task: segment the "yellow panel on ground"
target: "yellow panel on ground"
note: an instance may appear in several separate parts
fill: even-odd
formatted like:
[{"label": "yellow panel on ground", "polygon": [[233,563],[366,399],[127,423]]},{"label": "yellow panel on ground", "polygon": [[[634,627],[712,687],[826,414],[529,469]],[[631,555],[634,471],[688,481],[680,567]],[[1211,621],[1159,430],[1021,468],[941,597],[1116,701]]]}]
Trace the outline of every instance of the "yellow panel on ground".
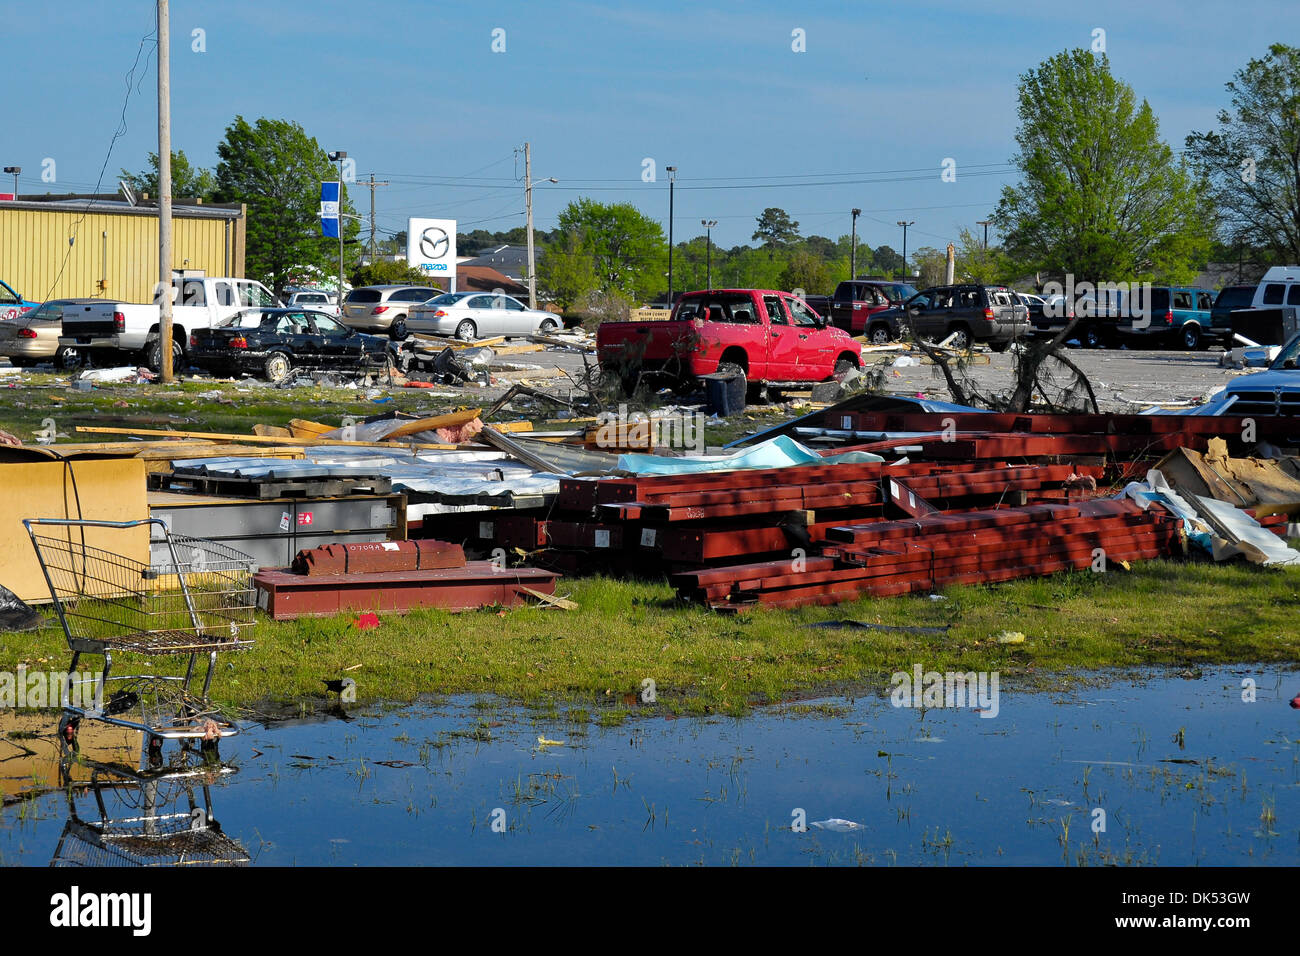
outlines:
[{"label": "yellow panel on ground", "polygon": [[[0,486],[6,490],[6,515],[0,518],[0,582],[25,601],[50,602],[50,595],[32,543],[21,521],[26,518],[91,519],[113,521],[129,521],[147,518],[145,462],[137,458],[0,464]],[[87,529],[84,545],[108,549],[124,558],[149,563],[149,526],[142,526],[127,533],[105,529]],[[66,529],[48,528],[45,533],[70,540]],[[79,532],[75,540],[78,547],[83,541]]]}]

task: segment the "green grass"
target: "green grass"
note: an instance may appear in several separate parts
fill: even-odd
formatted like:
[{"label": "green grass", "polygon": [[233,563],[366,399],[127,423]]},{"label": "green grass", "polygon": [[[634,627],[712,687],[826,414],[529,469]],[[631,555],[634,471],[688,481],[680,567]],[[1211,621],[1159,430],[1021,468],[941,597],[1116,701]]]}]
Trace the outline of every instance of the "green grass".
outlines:
[{"label": "green grass", "polygon": [[[831,608],[764,610],[731,617],[676,603],[668,585],[595,578],[560,583],[581,607],[569,612],[532,607],[453,614],[430,610],[383,616],[380,628],[358,632],[351,616],[278,623],[262,620],[252,633],[258,644],[247,652],[222,656],[213,696],[226,705],[255,706],[268,701],[329,700],[321,679],[352,676],[358,700],[411,700],[422,694],[492,694],[542,707],[556,700],[591,708],[598,723],[614,726],[633,712],[742,713],[757,705],[827,693],[851,695],[884,691],[891,674],[919,663],[928,670],[999,671],[1003,682],[1050,688],[1091,678],[1089,671],[1159,665],[1195,670],[1200,665],[1235,662],[1290,663],[1300,658],[1300,634],[1294,627],[1294,609],[1300,594],[1300,571],[1277,571],[1245,566],[1155,561],[1104,574],[1080,572],[983,588],[953,588],[942,602],[923,596],[864,600]],[[0,634],[0,669],[67,666],[62,631],[49,628],[34,634]],[[834,617],[888,624],[951,624],[945,635],[803,628],[805,624]],[[998,644],[994,635],[1003,630],[1024,631],[1024,644]],[[642,681],[654,680],[657,700],[644,703]]]}]

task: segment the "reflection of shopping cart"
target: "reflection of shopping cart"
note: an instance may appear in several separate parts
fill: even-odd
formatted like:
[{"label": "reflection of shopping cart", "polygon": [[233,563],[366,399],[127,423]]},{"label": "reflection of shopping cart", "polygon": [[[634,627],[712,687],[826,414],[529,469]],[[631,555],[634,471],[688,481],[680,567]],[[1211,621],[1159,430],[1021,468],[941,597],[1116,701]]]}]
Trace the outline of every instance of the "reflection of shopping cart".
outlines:
[{"label": "reflection of shopping cart", "polygon": [[[207,700],[218,652],[241,649],[252,643],[240,635],[254,624],[255,594],[252,584],[253,561],[249,556],[209,540],[171,534],[163,522],[156,519],[122,522],[30,518],[24,521],[48,584],[55,608],[73,656],[63,691],[60,735],[73,744],[81,718],[87,718],[143,731],[156,751],[164,739],[212,741],[238,733],[236,725],[213,710]],[[114,653],[179,657],[187,658],[183,674],[112,676]],[[91,680],[76,674],[82,653],[103,656],[103,671]],[[208,657],[201,693],[192,695],[190,687],[199,655]],[[155,561],[129,557],[134,553],[148,555],[152,537]]]},{"label": "reflection of shopping cart", "polygon": [[[145,866],[239,866],[250,862],[246,848],[225,834],[213,815],[210,785],[218,776],[235,771],[223,765],[192,765],[186,760],[158,772],[137,772],[123,766],[88,763],[92,768],[89,783],[75,785],[65,780],[70,813],[50,865],[64,867]],[[95,808],[83,818],[76,800],[88,791],[94,796]],[[194,791],[202,792],[201,803]]]}]

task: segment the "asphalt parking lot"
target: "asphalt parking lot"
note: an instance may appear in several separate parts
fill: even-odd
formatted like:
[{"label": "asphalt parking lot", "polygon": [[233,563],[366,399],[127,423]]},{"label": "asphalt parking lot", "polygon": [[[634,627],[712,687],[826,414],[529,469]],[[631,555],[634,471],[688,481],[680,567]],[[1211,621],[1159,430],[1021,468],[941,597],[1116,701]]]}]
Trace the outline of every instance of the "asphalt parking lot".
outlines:
[{"label": "asphalt parking lot", "polygon": [[[1115,349],[1094,350],[1071,348],[1065,351],[1070,360],[1088,375],[1102,412],[1133,412],[1157,404],[1196,404],[1237,376],[1258,370],[1221,368],[1218,363],[1224,351],[1218,348],[1198,352]],[[885,364],[889,392],[947,401],[952,400],[940,371],[932,365],[897,367],[891,366],[901,353],[864,354],[864,365]],[[1010,390],[1013,382],[1013,355],[981,352],[976,364],[968,365],[967,374],[982,391]],[[583,355],[575,351],[549,349],[543,353],[518,357],[530,364],[560,368],[580,379]],[[548,387],[561,388],[568,383],[563,378],[548,383]]]}]

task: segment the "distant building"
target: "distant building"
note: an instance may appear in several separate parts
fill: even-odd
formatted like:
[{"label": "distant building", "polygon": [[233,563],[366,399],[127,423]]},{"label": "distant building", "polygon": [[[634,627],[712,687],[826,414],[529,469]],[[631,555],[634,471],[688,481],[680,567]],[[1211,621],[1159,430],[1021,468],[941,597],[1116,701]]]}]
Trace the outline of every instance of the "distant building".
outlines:
[{"label": "distant building", "polygon": [[458,269],[465,266],[490,268],[514,280],[520,280],[525,277],[527,269],[527,250],[525,246],[503,245],[494,249],[481,251],[477,256],[458,260]]}]

